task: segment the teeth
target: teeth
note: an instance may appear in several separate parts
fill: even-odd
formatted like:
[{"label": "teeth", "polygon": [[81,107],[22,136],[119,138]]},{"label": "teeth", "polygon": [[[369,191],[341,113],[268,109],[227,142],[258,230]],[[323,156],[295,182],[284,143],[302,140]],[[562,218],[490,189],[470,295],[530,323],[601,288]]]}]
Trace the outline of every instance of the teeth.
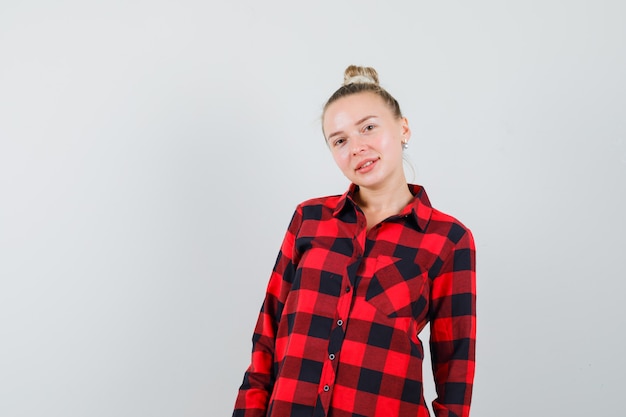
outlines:
[{"label": "teeth", "polygon": [[361,168],[363,168],[367,167],[373,163],[373,161],[368,161],[368,162],[362,165]]}]

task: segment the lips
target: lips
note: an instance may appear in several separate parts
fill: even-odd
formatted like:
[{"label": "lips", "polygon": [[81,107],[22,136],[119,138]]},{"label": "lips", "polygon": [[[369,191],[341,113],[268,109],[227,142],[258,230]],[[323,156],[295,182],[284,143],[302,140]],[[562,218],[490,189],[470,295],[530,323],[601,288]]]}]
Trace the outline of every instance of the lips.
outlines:
[{"label": "lips", "polygon": [[368,171],[372,169],[379,159],[380,158],[370,158],[362,161],[358,164],[355,170],[355,171],[363,173]]}]

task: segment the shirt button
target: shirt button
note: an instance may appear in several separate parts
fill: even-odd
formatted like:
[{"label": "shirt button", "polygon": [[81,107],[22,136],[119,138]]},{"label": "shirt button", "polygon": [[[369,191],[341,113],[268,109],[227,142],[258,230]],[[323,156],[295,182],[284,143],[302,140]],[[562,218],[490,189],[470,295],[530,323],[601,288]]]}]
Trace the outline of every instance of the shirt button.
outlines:
[{"label": "shirt button", "polygon": [[350,286],[346,287],[345,291],[346,293],[350,292],[351,288],[349,287]]},{"label": "shirt button", "polygon": [[339,319],[337,322],[338,327],[339,326],[342,326],[343,324],[343,320]]},{"label": "shirt button", "polygon": [[323,388],[324,391],[327,392],[329,391],[330,387],[327,385],[326,384]]},{"label": "shirt button", "polygon": [[329,356],[329,358],[331,361],[335,359],[335,354],[332,354],[332,352]]}]

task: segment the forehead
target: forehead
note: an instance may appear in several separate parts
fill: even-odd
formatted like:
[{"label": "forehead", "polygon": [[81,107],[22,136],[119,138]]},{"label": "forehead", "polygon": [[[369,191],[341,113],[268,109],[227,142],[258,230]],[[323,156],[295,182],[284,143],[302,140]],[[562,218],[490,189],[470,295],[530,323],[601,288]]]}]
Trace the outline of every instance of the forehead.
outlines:
[{"label": "forehead", "polygon": [[343,97],[330,104],[325,111],[323,119],[323,124],[325,131],[327,126],[354,122],[359,120],[366,116],[386,117],[388,116],[393,117],[392,113],[382,98],[376,94],[371,92],[363,92]]}]

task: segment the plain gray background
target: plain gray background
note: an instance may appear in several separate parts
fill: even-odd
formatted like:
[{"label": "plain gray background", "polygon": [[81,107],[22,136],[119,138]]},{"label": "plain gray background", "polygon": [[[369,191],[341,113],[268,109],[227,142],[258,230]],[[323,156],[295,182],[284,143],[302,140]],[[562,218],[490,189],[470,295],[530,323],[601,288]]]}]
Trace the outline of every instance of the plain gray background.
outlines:
[{"label": "plain gray background", "polygon": [[479,327],[473,416],[563,416],[624,415],[626,306],[624,302],[626,213],[626,6],[622,0],[462,1],[224,1],[0,1],[0,416],[63,416],[229,416],[249,357],[252,330],[285,228],[297,203],[313,196],[342,193],[348,186],[324,145],[319,119],[324,101],[341,83],[344,68],[350,64],[375,66],[383,84],[398,99],[414,133],[407,154],[416,172],[408,178],[425,186],[435,206],[461,219],[474,232],[478,250]]}]

